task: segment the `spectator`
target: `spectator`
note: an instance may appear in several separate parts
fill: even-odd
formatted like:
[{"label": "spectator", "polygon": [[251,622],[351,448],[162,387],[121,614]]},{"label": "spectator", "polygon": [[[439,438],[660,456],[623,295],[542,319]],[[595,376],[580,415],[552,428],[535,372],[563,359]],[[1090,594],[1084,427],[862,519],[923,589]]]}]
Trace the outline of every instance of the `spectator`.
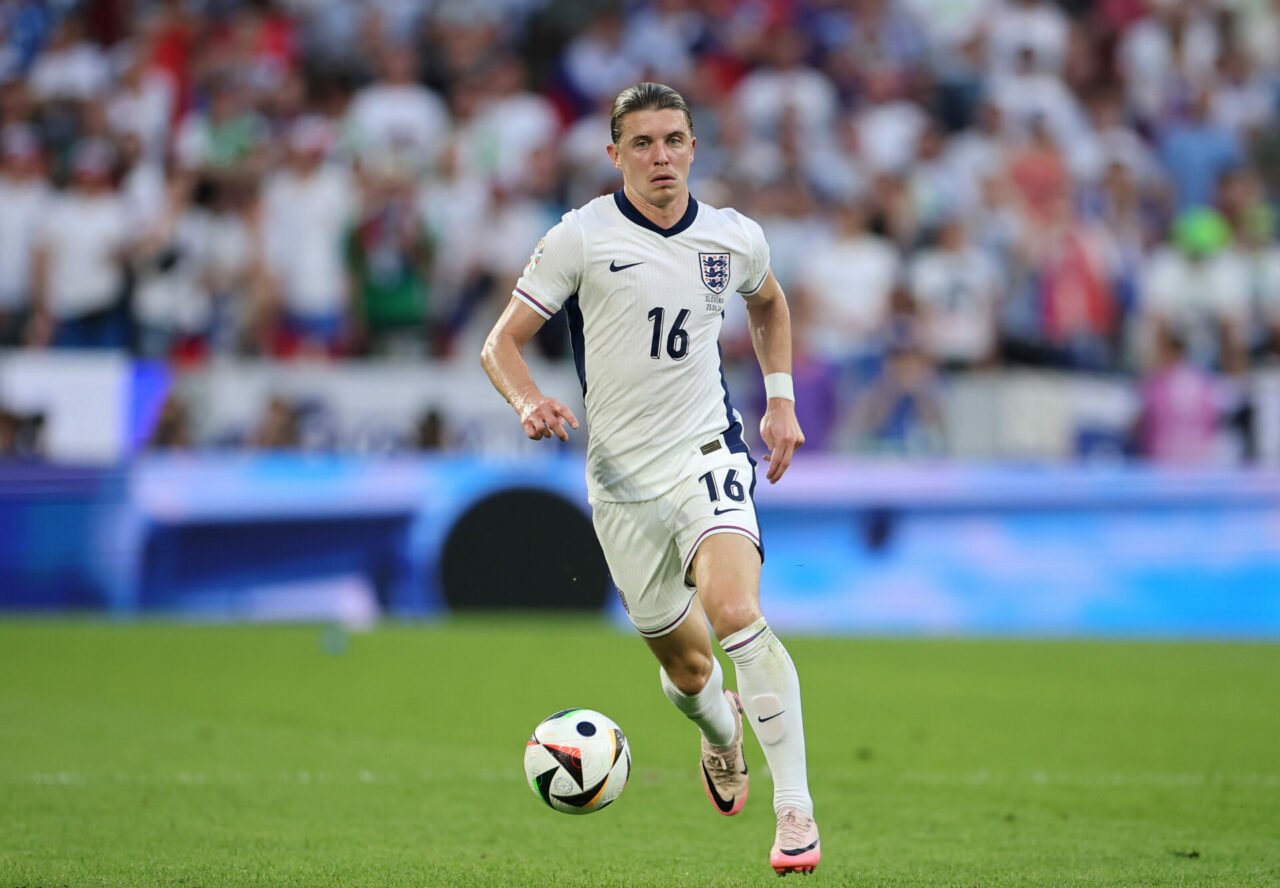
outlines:
[{"label": "spectator", "polygon": [[834,122],[838,109],[837,94],[830,80],[819,71],[805,63],[807,46],[803,36],[787,28],[771,38],[767,46],[765,64],[745,76],[737,85],[735,97],[738,112],[756,136],[768,140],[778,133],[784,114],[793,113],[805,137],[822,140]]},{"label": "spectator", "polygon": [[864,103],[854,116],[861,159],[870,172],[882,174],[900,175],[910,168],[916,157],[917,146],[922,134],[929,125],[928,117],[921,106],[908,96],[908,81],[901,75],[889,69],[869,71],[865,81]]},{"label": "spectator", "polygon": [[1239,140],[1246,141],[1254,137],[1275,113],[1275,77],[1265,75],[1253,67],[1247,54],[1240,52],[1226,52],[1220,58],[1218,64],[1219,72],[1218,87],[1212,99],[1211,116],[1215,123],[1231,131]]},{"label": "spectator", "polygon": [[443,102],[436,94],[416,80],[417,60],[411,47],[400,44],[389,44],[382,49],[382,78],[355,93],[345,122],[352,133],[360,158],[373,163],[396,163],[420,172],[434,169],[447,142],[450,117]]},{"label": "spectator", "polygon": [[430,346],[428,324],[433,252],[432,244],[423,219],[413,181],[399,170],[371,171],[366,176],[364,202],[359,216],[346,241],[346,263],[354,285],[356,326],[362,332],[361,350],[380,353],[392,351],[423,356]]},{"label": "spectator", "polygon": [[420,416],[414,428],[414,448],[421,452],[439,452],[448,449],[448,432],[444,414],[438,407],[429,407]]},{"label": "spectator", "polygon": [[34,259],[33,320],[29,339],[33,344],[66,347],[125,348],[129,340],[128,321],[124,306],[124,266],[129,254],[131,236],[126,206],[112,179],[115,153],[107,143],[88,141],[75,146],[72,162],[72,183],[68,189],[52,197],[42,221]]},{"label": "spectator", "polygon": [[55,28],[51,42],[37,58],[30,72],[30,81],[33,94],[41,102],[83,101],[100,95],[110,81],[108,60],[100,48],[85,38],[83,22],[78,15],[69,15]]},{"label": "spectator", "polygon": [[175,393],[170,393],[161,406],[160,411],[145,448],[152,451],[180,451],[190,449],[193,445],[189,408],[184,399]]},{"label": "spectator", "polygon": [[177,357],[177,346],[186,344],[189,353],[200,342],[200,352],[211,321],[211,301],[207,286],[207,247],[210,235],[207,214],[179,200],[165,207],[163,215],[146,232],[135,249],[133,263],[135,287],[133,308],[136,325],[136,349],[143,357],[164,359]]},{"label": "spectator", "polygon": [[1112,288],[1112,255],[1104,231],[1079,217],[1073,204],[1066,195],[1060,195],[1043,227],[1038,272],[1043,319],[1042,340],[1054,353],[1053,364],[1095,370],[1109,370],[1115,367],[1119,312],[1116,295]]},{"label": "spectator", "polygon": [[1126,85],[1129,106],[1141,121],[1148,124],[1157,123],[1173,112],[1178,99],[1190,92],[1202,90],[1212,78],[1215,62],[1220,52],[1218,33],[1206,4],[1175,2],[1156,3],[1152,15],[1134,24],[1123,33],[1118,49],[1117,65]]},{"label": "spectator", "polygon": [[807,265],[800,273],[798,282],[809,305],[807,327],[800,329],[815,357],[835,366],[842,366],[851,360],[873,358],[878,353],[889,315],[890,297],[899,275],[900,258],[890,242],[869,232],[867,207],[857,204],[839,206],[835,212],[836,227],[833,238],[814,244]]},{"label": "spectator", "polygon": [[662,72],[662,76],[679,83],[687,83],[694,71],[696,47],[708,38],[704,12],[689,7],[685,0],[654,0],[637,10],[628,22],[626,43],[628,54],[648,71]]},{"label": "spectator", "polygon": [[1158,335],[1155,366],[1143,379],[1140,389],[1140,411],[1136,434],[1140,455],[1158,464],[1178,466],[1202,465],[1213,460],[1219,421],[1216,390],[1211,375],[1188,359],[1184,341],[1175,333],[1167,329]]},{"label": "spectator", "polygon": [[150,55],[154,50],[150,44],[140,40],[135,43],[119,47],[113,53],[113,63],[117,72],[118,84],[108,99],[107,110],[112,130],[120,136],[131,135],[139,140],[143,154],[152,163],[163,164],[167,153],[169,128],[175,105],[175,86],[167,74],[150,66]]},{"label": "spectator", "polygon": [[890,340],[883,372],[872,382],[855,407],[852,418],[855,446],[859,449],[902,456],[936,454],[941,452],[945,438],[940,386],[935,367],[928,356],[918,345],[909,325],[899,330]]},{"label": "spectator", "polygon": [[1234,367],[1240,364],[1244,329],[1247,323],[1250,293],[1248,267],[1239,254],[1229,248],[1231,235],[1229,227],[1219,214],[1210,210],[1195,210],[1179,216],[1174,231],[1175,246],[1160,247],[1150,256],[1144,276],[1144,325],[1147,342],[1159,344],[1168,335],[1175,337],[1191,360],[1202,367]]},{"label": "spectator", "polygon": [[530,152],[551,147],[561,127],[555,107],[548,99],[527,90],[527,76],[523,62],[513,55],[504,55],[494,60],[476,81],[483,85],[474,115],[459,127],[455,135],[459,157],[474,165],[477,175],[507,187],[513,187],[525,173]]},{"label": "spectator", "polygon": [[1185,120],[1173,123],[1163,129],[1159,136],[1158,149],[1173,191],[1174,204],[1179,212],[1192,209],[1211,206],[1219,176],[1244,161],[1242,145],[1232,130],[1211,120],[1209,114],[1214,93],[1202,88],[1193,94]]},{"label": "spectator", "polygon": [[357,208],[357,195],[348,169],[325,161],[336,135],[325,119],[310,116],[294,124],[289,137],[289,161],[286,168],[272,173],[264,183],[262,229],[265,255],[273,286],[269,313],[271,350],[280,355],[304,354],[312,356],[337,354],[347,342],[350,306],[343,245]]},{"label": "spectator", "polygon": [[256,450],[275,451],[298,450],[302,443],[300,410],[278,395],[273,395],[266,404],[258,424],[247,441],[249,447]]},{"label": "spectator", "polygon": [[258,205],[247,188],[233,183],[206,182],[205,187],[196,191],[194,202],[207,213],[203,243],[204,259],[204,283],[209,293],[210,313],[207,344],[212,353],[226,355],[248,350],[254,308],[267,302],[264,292],[268,285],[260,239],[252,236],[254,210]]},{"label": "spectator", "polygon": [[1248,318],[1244,332],[1245,346],[1253,357],[1260,359],[1280,359],[1280,246],[1275,239],[1275,214],[1271,207],[1261,202],[1251,203],[1243,212],[1241,220],[1235,228],[1239,254],[1247,267],[1250,293]]},{"label": "spectator", "polygon": [[991,73],[996,77],[1012,72],[1019,66],[1019,57],[1028,56],[1033,70],[1055,77],[1062,75],[1066,59],[1069,35],[1069,21],[1061,9],[1049,0],[1006,0],[997,8],[992,10],[987,35],[988,60]]},{"label": "spectator", "polygon": [[1043,137],[1038,130],[1043,126],[1043,134],[1068,155],[1073,155],[1087,144],[1089,126],[1078,98],[1058,76],[1036,69],[1033,51],[1024,48],[1014,70],[991,81],[991,100],[1000,110],[1006,138],[1017,141],[1029,136],[1034,139]]},{"label": "spectator", "polygon": [[[1041,226],[1052,216],[1063,200],[1069,200],[1072,179],[1060,146],[1053,140],[1043,119],[1037,117],[1031,122],[1030,136],[1024,145],[1009,157],[1009,177],[1018,197],[1024,222],[1030,226]],[[1035,235],[1035,230],[1028,230],[1029,235]]]},{"label": "spectator", "polygon": [[209,96],[206,110],[194,110],[188,113],[178,128],[174,145],[175,158],[183,169],[221,178],[258,177],[267,164],[266,152],[269,129],[267,122],[252,108],[249,92],[239,72],[227,71],[214,75],[208,89]]},{"label": "spectator", "polygon": [[577,102],[586,107],[591,107],[601,101],[611,101],[622,88],[641,79],[644,72],[642,65],[628,53],[625,43],[624,21],[618,13],[606,10],[597,13],[586,27],[569,42],[562,57],[562,64],[567,85]]},{"label": "spectator", "polygon": [[44,414],[18,414],[0,406],[0,459],[31,459],[41,457],[44,447],[43,440]]},{"label": "spectator", "polygon": [[918,312],[918,347],[934,362],[945,368],[971,368],[989,362],[994,356],[996,344],[996,311],[1002,300],[1000,275],[992,260],[981,250],[971,245],[963,220],[951,215],[938,228],[936,246],[917,253],[908,271],[909,290]]},{"label": "spectator", "polygon": [[32,261],[45,209],[51,197],[43,173],[43,162],[38,138],[33,128],[15,123],[0,133],[0,281],[0,348],[19,345],[30,316],[32,288]]}]

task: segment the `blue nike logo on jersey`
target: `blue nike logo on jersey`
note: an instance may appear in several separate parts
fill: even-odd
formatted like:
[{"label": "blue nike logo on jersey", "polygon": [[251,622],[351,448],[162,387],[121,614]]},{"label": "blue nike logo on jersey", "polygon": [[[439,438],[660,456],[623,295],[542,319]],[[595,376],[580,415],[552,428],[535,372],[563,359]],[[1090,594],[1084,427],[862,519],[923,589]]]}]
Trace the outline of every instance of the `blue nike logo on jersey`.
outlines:
[{"label": "blue nike logo on jersey", "polygon": [[723,509],[717,508],[714,510],[714,514],[718,516],[726,513],[740,511],[744,510],[741,508],[727,508]]},{"label": "blue nike logo on jersey", "polygon": [[615,261],[611,261],[609,269],[612,272],[618,272],[644,263],[643,261],[622,265],[617,265]]}]

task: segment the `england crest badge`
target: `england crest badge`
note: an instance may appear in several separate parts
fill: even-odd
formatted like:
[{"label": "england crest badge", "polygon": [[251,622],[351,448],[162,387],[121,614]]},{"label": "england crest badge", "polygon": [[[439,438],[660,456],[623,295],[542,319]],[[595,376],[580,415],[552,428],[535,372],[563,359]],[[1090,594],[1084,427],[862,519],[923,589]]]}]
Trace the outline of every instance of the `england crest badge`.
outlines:
[{"label": "england crest badge", "polygon": [[704,283],[712,292],[718,294],[723,293],[729,284],[730,276],[730,252],[714,253],[700,252],[699,255],[701,276]]}]

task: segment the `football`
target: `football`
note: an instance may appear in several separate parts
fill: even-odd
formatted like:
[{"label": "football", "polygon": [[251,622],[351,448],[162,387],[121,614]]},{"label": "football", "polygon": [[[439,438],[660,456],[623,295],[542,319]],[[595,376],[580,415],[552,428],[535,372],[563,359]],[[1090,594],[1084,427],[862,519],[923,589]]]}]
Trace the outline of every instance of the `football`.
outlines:
[{"label": "football", "polygon": [[534,793],[554,810],[571,814],[586,814],[601,810],[614,801],[625,787],[630,773],[631,755],[626,737],[616,723],[601,713],[587,709],[567,709],[553,714],[537,725],[526,745],[524,759],[526,777]]}]

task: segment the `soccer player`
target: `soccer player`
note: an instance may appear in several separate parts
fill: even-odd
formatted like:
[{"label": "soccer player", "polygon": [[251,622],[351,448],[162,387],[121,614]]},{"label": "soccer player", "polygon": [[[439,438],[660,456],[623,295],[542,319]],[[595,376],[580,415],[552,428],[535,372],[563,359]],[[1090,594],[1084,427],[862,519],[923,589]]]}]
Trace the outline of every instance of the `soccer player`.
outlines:
[{"label": "soccer player", "polygon": [[[720,814],[736,815],[747,799],[748,769],[743,756],[743,714],[757,734],[773,776],[777,831],[769,862],[778,874],[813,871],[822,853],[808,788],[799,681],[792,660],[761,614],[758,596],[762,551],[754,503],[755,467],[723,379],[718,343],[726,300],[738,293],[746,302],[753,345],[764,375],[768,404],[760,427],[771,484],[782,478],[804,437],[794,411],[789,310],[782,290],[769,268],[769,249],[758,224],[734,211],[700,204],[689,193],[687,181],[696,145],[689,108],[679,93],[664,85],[644,82],[625,89],[614,102],[608,156],[623,175],[623,188],[566,214],[538,244],[483,349],[482,362],[493,384],[517,412],[526,435],[535,440],[555,436],[563,441],[580,425],[571,408],[538,390],[521,352],[532,336],[561,307],[566,311],[588,419],[587,486],[597,535],[629,616],[659,661],[661,686],[674,705],[700,728],[703,788]],[[707,630],[707,620],[735,669],[740,695],[725,689]]]}]

